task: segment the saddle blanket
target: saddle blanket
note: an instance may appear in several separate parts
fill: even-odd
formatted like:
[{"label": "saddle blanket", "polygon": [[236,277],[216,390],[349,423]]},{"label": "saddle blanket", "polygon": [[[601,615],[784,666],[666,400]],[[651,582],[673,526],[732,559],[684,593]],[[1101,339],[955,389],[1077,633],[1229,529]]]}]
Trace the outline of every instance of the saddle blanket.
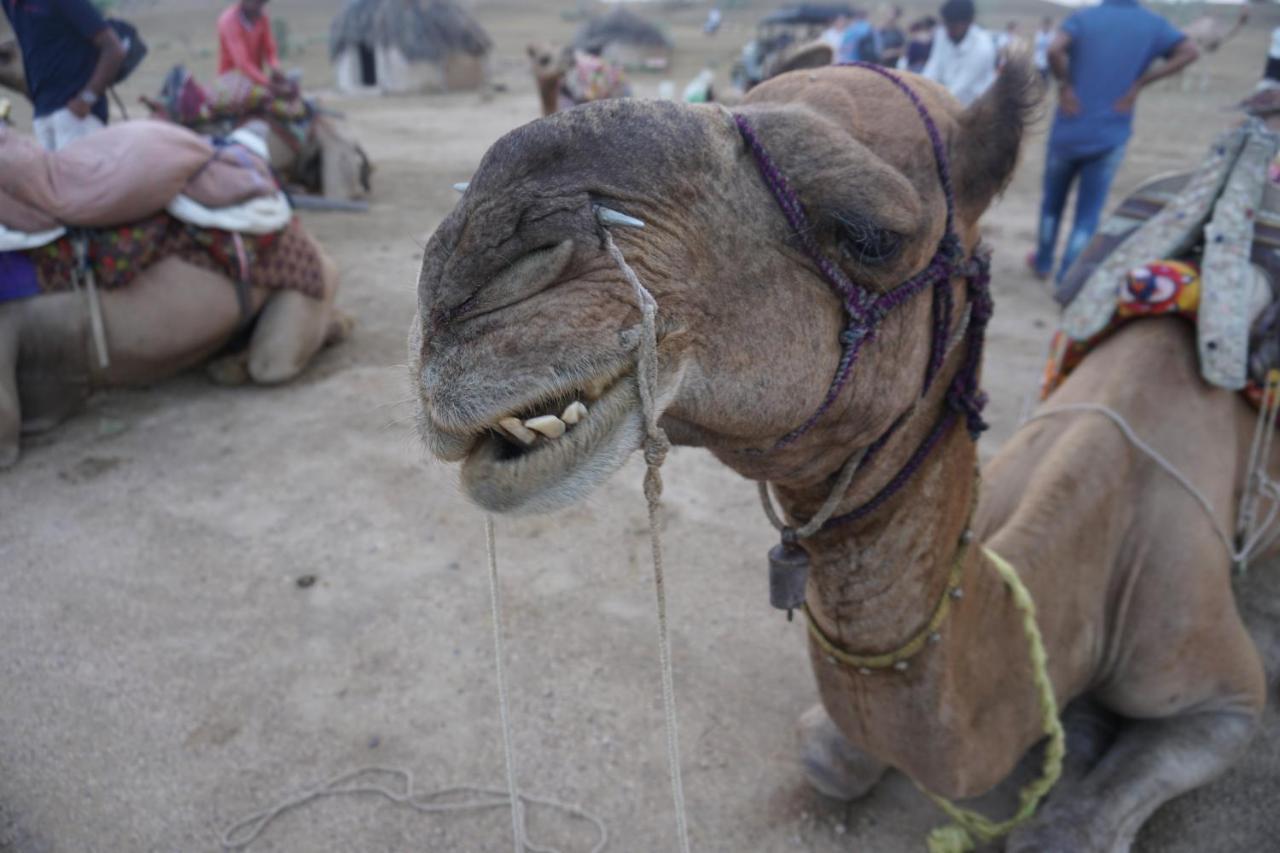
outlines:
[{"label": "saddle blanket", "polygon": [[[295,218],[283,231],[258,235],[198,228],[164,213],[125,227],[87,231],[87,257],[99,289],[110,290],[128,286],[144,270],[165,257],[176,256],[191,264],[225,275],[233,281],[270,289],[293,289],[315,299],[323,295],[323,270],[320,255]],[[72,289],[77,263],[73,238],[68,235],[38,248],[22,251],[0,252],[0,302]]]},{"label": "saddle blanket", "polygon": [[[1065,330],[1059,329],[1053,337],[1041,387],[1041,400],[1046,399],[1084,359],[1087,354],[1117,330],[1134,320],[1158,316],[1179,316],[1196,325],[1200,322],[1203,291],[1199,265],[1188,261],[1164,260],[1139,266],[1129,271],[1116,297],[1111,318],[1104,328],[1085,340],[1076,340]],[[1272,296],[1269,281],[1262,271],[1253,266],[1251,280],[1246,289],[1247,318],[1254,329],[1253,339],[1256,347],[1260,339],[1272,340],[1276,335],[1274,311],[1270,310]],[[1266,359],[1251,360],[1249,375],[1240,391],[1251,404],[1258,408],[1263,397],[1268,365]]]}]

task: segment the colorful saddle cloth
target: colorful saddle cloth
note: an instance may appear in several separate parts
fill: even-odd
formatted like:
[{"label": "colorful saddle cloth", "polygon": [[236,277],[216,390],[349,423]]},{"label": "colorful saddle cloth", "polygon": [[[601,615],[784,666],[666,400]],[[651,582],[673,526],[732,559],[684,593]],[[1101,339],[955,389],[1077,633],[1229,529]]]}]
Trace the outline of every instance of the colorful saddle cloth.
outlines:
[{"label": "colorful saddle cloth", "polygon": [[[316,299],[323,295],[323,270],[320,256],[295,219],[282,231],[260,235],[240,234],[221,230],[196,228],[169,215],[159,214],[128,226],[84,231],[88,258],[98,287],[106,291],[128,286],[144,270],[166,257],[176,256],[189,263],[221,274],[240,284],[271,289],[292,289]],[[12,252],[0,252],[0,302],[47,293],[67,291],[74,288],[77,261],[73,236],[68,235],[38,248]]]},{"label": "colorful saddle cloth", "polygon": [[[1076,340],[1065,330],[1058,330],[1053,338],[1041,386],[1041,400],[1047,398],[1084,359],[1087,354],[1113,333],[1128,323],[1143,318],[1159,316],[1178,316],[1198,325],[1203,319],[1201,314],[1204,292],[1199,266],[1187,261],[1165,260],[1138,266],[1128,272],[1113,304],[1111,318],[1103,328],[1085,340]],[[1270,283],[1265,275],[1254,266],[1244,292],[1242,313],[1254,327],[1253,341],[1256,348],[1260,339],[1271,340],[1276,337],[1275,321],[1269,308],[1273,304]],[[1256,408],[1262,399],[1269,365],[1264,360],[1253,363],[1240,391]]]},{"label": "colorful saddle cloth", "polygon": [[1157,258],[1193,259],[1204,272],[1197,308],[1197,335],[1202,377],[1211,384],[1238,391],[1246,385],[1250,323],[1254,317],[1245,311],[1256,269],[1260,267],[1280,282],[1280,258],[1274,250],[1279,196],[1267,173],[1280,150],[1280,138],[1254,118],[1217,140],[1195,173],[1151,182],[1129,198],[1111,215],[1069,272],[1057,296],[1067,301],[1061,328],[1075,343],[1093,341],[1112,321],[1119,289],[1124,288],[1127,273]]},{"label": "colorful saddle cloth", "polygon": [[624,97],[630,94],[631,88],[621,67],[603,59],[581,51],[575,51],[572,64],[561,85],[560,96],[562,109],[602,99]]},{"label": "colorful saddle cloth", "polygon": [[270,124],[295,151],[312,141],[314,112],[313,106],[301,97],[281,98],[235,71],[219,75],[207,86],[201,85],[183,65],[176,65],[166,76],[158,99],[143,98],[144,102],[156,113],[174,122],[193,129],[204,128],[211,124],[227,130],[239,126],[249,119],[257,118]]}]

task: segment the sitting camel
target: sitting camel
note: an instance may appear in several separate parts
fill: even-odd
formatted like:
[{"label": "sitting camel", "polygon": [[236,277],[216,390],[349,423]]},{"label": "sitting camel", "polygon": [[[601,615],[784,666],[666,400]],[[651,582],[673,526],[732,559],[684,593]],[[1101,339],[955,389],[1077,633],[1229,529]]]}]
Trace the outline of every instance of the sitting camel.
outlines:
[{"label": "sitting camel", "polygon": [[0,303],[0,469],[16,463],[22,434],[48,430],[73,413],[93,390],[151,383],[205,362],[225,348],[241,330],[250,329],[247,349],[211,365],[211,378],[233,384],[249,380],[261,384],[283,383],[297,376],[322,347],[344,338],[352,322],[333,307],[338,285],[338,267],[296,223],[289,239],[300,240],[320,258],[320,279],[308,294],[292,289],[247,288],[242,305],[237,284],[225,274],[177,256],[165,257],[143,271],[127,287],[99,290],[100,313],[109,350],[109,366],[102,366],[95,355],[89,305],[84,293],[66,290]]},{"label": "sitting camel", "polygon": [[584,103],[612,98],[629,97],[632,91],[620,67],[598,57],[568,48],[558,51],[552,45],[543,43],[531,43],[526,47],[539,96],[543,117],[548,116]]},{"label": "sitting camel", "polygon": [[[1026,424],[976,478],[980,402],[975,375],[988,311],[978,219],[1012,174],[1035,84],[1025,61],[1014,60],[987,94],[965,110],[932,82],[865,67],[837,67],[784,75],[755,88],[737,110],[628,100],[597,104],[518,128],[495,144],[425,251],[409,348],[423,440],[440,459],[460,462],[469,497],[490,511],[541,511],[576,502],[621,466],[646,435],[634,374],[639,318],[633,287],[607,251],[601,205],[648,223],[644,229],[609,228],[656,303],[660,425],[676,444],[704,447],[748,479],[771,483],[792,525],[813,518],[830,496],[836,514],[801,545],[810,566],[804,593],[820,704],[802,717],[802,767],[818,790],[843,799],[864,796],[892,766],[937,796],[973,798],[1004,780],[1057,717],[1045,709],[1067,707],[1068,759],[1047,801],[1005,842],[1007,851],[1125,851],[1159,805],[1221,774],[1248,745],[1265,700],[1264,668],[1233,602],[1229,557],[1213,525],[1230,530],[1256,415],[1236,394],[1206,385],[1199,377],[1193,330],[1167,317],[1130,324],[1097,348],[1044,405],[1107,405],[1208,497],[1213,514],[1098,413],[1059,414]],[[1033,664],[1026,618],[1000,567],[1029,591],[1048,663]],[[933,281],[934,300],[909,297],[921,280]]]}]

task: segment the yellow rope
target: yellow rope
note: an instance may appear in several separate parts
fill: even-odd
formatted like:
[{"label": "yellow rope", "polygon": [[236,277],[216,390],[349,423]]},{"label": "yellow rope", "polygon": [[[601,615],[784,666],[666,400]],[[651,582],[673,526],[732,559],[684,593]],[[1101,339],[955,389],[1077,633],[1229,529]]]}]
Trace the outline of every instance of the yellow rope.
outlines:
[{"label": "yellow rope", "polygon": [[936,636],[939,629],[948,616],[950,608],[960,586],[964,559],[968,551],[968,542],[962,542],[955,559],[945,588],[932,616],[923,628],[902,646],[893,651],[880,654],[862,655],[852,653],[839,648],[818,624],[806,601],[804,611],[811,636],[826,655],[847,666],[868,670],[890,668],[915,656]]},{"label": "yellow rope", "polygon": [[929,793],[930,797],[955,823],[931,831],[928,840],[929,853],[969,853],[980,843],[987,843],[1010,832],[1031,818],[1039,803],[1060,777],[1065,749],[1064,733],[1059,717],[1055,694],[1047,671],[1047,656],[1037,623],[1035,606],[1029,592],[1014,569],[1007,561],[990,549],[983,547],[983,551],[1012,593],[1015,605],[1022,611],[1023,625],[1029,644],[1033,675],[1041,706],[1042,724],[1050,740],[1045,751],[1041,776],[1023,788],[1019,795],[1020,807],[1014,817],[998,823],[979,813],[956,805],[945,798]]}]

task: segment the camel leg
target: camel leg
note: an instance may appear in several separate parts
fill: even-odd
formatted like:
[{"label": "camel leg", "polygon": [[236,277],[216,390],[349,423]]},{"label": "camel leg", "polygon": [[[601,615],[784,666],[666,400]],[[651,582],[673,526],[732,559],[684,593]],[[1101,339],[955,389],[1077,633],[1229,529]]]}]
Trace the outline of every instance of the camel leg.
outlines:
[{"label": "camel leg", "polygon": [[803,714],[798,723],[802,770],[811,786],[824,796],[843,801],[857,800],[870,792],[887,771],[888,766],[853,746],[838,729],[822,705],[818,703]]},{"label": "camel leg", "polygon": [[322,298],[316,299],[288,290],[273,294],[261,311],[249,345],[248,358],[248,374],[258,384],[275,384],[288,381],[296,377],[323,346],[341,340],[350,331],[351,321],[334,309],[333,304],[337,289],[337,267],[325,257],[325,286]]},{"label": "camel leg", "polygon": [[[1217,777],[1238,758],[1253,734],[1266,699],[1265,677],[1259,657],[1236,609],[1227,564],[1211,533],[1194,544],[1176,536],[1165,539],[1151,554],[1152,562],[1141,575],[1149,584],[1135,590],[1124,646],[1118,653],[1124,663],[1102,681],[1093,698],[1122,719],[1113,743],[1083,777],[1065,778],[1029,825],[1010,839],[1006,853],[1125,853],[1141,827],[1160,805]],[[1168,591],[1183,580],[1181,598],[1175,601]]]},{"label": "camel leg", "polygon": [[1115,743],[1093,770],[1079,780],[1065,780],[1030,825],[1010,837],[1005,853],[1127,853],[1139,829],[1157,808],[1167,801],[1214,779],[1234,762],[1257,729],[1256,713],[1235,710],[1197,713],[1163,719],[1134,722],[1121,732]]},{"label": "camel leg", "polygon": [[21,410],[17,379],[17,365],[19,353],[19,317],[15,311],[0,310],[0,470],[16,463],[20,450],[21,428]]}]

